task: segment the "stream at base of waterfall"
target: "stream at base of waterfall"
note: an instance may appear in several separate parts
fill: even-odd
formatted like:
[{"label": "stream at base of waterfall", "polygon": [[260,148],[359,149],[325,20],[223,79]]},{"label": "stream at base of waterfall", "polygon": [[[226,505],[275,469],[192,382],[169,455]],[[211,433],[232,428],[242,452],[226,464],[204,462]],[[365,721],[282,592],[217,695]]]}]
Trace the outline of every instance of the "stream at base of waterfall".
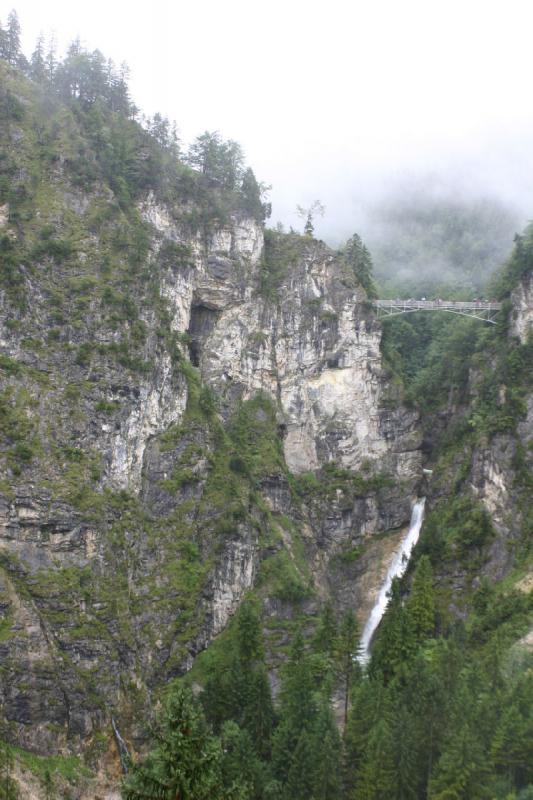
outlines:
[{"label": "stream at base of waterfall", "polygon": [[425,498],[421,498],[413,507],[409,530],[402,541],[398,550],[394,556],[373,608],[362,633],[360,644],[360,653],[358,657],[359,662],[363,665],[367,664],[370,658],[370,649],[372,638],[383,617],[389,601],[389,594],[393,579],[402,577],[407,568],[412,551],[418,540],[423,522]]}]

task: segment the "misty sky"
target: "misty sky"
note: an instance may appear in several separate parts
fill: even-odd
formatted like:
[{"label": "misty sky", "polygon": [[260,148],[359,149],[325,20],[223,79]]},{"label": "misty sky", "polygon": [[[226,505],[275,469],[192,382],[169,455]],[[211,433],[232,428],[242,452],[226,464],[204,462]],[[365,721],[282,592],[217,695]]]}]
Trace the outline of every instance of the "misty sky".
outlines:
[{"label": "misty sky", "polygon": [[155,0],[141,4],[119,0],[20,0],[2,3],[0,17],[4,23],[10,9],[15,6],[22,26],[24,51],[29,55],[39,32],[55,31],[60,51],[79,34],[87,48],[99,48],[116,62],[127,61],[130,66],[132,93],[137,105],[148,115],[158,111],[176,120],[185,142],[208,128],[240,142],[258,178],[272,184],[273,220],[301,226],[293,210],[318,198],[328,206],[316,233],[333,240],[365,228],[365,211],[380,197],[406,183],[426,182],[429,173],[444,192],[488,193],[519,206],[523,219],[533,217],[533,106],[531,102],[533,5],[530,0],[387,0],[347,1],[275,0],[259,3],[252,0]]}]

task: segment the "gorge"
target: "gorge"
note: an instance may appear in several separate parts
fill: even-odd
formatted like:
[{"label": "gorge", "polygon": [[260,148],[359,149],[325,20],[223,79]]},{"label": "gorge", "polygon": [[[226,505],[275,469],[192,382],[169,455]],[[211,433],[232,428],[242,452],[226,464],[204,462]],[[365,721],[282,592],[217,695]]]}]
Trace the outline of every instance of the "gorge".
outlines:
[{"label": "gorge", "polygon": [[[53,86],[0,59],[0,462],[0,685],[2,754],[12,754],[21,797],[39,797],[47,773],[59,797],[116,799],[130,752],[138,765],[154,744],[153,729],[168,696],[175,731],[198,695],[215,736],[228,736],[220,752],[246,751],[246,763],[258,763],[236,797],[290,800],[311,796],[303,765],[317,763],[317,741],[331,745],[331,763],[324,758],[324,772],[342,775],[334,785],[312,773],[324,800],[392,797],[390,783],[380,786],[376,772],[391,776],[398,797],[525,797],[531,786],[531,561],[533,454],[533,232],[520,236],[495,288],[494,326],[470,319],[445,321],[438,315],[381,321],[373,308],[374,285],[347,249],[334,250],[312,236],[265,227],[266,208],[254,175],[242,165],[234,176],[226,165],[227,145],[218,141],[222,172],[211,175],[175,152],[171,142],[136,122],[127,98],[106,82],[87,53],[59,65]],[[449,756],[464,738],[476,742],[462,793],[446,794],[455,779]],[[262,698],[263,739],[235,707],[234,694],[222,681],[233,674],[244,708],[256,691]],[[412,730],[416,763],[402,785],[403,756],[397,752],[397,728]],[[83,95],[79,64],[102,82],[97,99]],[[508,724],[489,703],[493,680],[499,703],[520,710]],[[455,711],[468,694],[472,715],[460,721]],[[142,796],[135,768],[125,798]],[[239,778],[224,761],[221,770],[235,789]],[[508,758],[505,743],[514,736],[523,743]],[[212,784],[207,797],[232,797]],[[355,658],[361,633],[363,674]],[[245,731],[247,751],[231,723]],[[373,640],[390,592],[390,607]],[[488,768],[478,752],[491,752]]]}]

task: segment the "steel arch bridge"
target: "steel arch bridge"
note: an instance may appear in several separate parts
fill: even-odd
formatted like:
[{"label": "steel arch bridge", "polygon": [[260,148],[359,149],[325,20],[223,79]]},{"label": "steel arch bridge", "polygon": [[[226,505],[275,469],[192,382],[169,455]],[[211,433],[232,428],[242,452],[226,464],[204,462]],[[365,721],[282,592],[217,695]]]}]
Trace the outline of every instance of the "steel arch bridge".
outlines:
[{"label": "steel arch bridge", "polygon": [[501,308],[502,304],[497,302],[488,302],[479,300],[469,301],[423,300],[377,300],[371,301],[378,313],[378,317],[388,317],[420,311],[443,311],[473,318],[492,324],[496,324],[495,317]]}]

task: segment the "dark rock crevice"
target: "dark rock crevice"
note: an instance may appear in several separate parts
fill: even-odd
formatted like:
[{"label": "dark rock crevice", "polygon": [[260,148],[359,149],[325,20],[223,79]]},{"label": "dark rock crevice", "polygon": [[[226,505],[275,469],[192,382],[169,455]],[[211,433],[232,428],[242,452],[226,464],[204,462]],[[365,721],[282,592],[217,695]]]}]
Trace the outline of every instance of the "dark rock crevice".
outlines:
[{"label": "dark rock crevice", "polygon": [[205,342],[216,325],[220,315],[220,311],[202,304],[192,305],[191,310],[189,327],[187,332],[190,338],[189,348],[191,363],[198,368],[200,361],[202,351],[205,345]]}]

